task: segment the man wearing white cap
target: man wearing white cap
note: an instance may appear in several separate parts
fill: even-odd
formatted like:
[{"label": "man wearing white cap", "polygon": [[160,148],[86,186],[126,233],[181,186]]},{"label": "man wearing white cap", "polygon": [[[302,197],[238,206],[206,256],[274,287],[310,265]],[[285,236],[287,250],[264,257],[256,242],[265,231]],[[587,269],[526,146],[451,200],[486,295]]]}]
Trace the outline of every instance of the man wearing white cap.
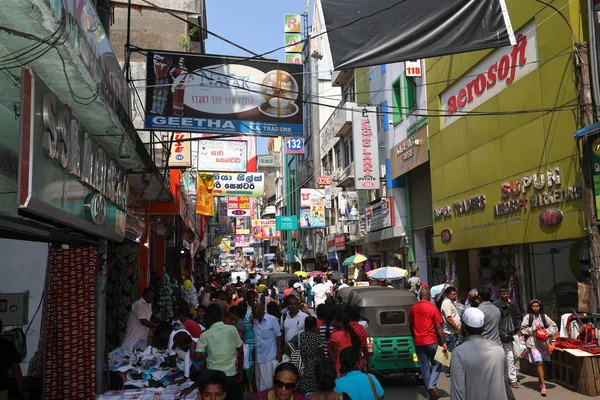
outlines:
[{"label": "man wearing white cap", "polygon": [[507,400],[506,375],[506,363],[503,349],[494,341],[482,337],[485,318],[484,313],[476,308],[472,307],[465,310],[462,319],[461,331],[466,340],[452,352],[451,367],[451,400],[470,400],[475,399],[498,400]]}]

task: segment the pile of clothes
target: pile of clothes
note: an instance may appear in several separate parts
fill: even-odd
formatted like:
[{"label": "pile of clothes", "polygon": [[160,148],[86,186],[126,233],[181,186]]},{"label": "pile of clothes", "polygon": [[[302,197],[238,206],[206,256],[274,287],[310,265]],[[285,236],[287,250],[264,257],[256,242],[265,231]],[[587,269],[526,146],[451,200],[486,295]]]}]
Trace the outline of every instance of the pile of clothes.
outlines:
[{"label": "pile of clothes", "polygon": [[[179,393],[191,385],[192,381],[188,381],[178,386],[169,386],[165,388],[153,388],[135,389],[116,391],[110,391],[96,398],[99,400],[172,400],[179,398]],[[187,398],[193,399],[197,398],[198,392],[196,388]]]},{"label": "pile of clothes", "polygon": [[[167,364],[165,359],[166,353],[151,346],[148,346],[145,351],[133,351],[123,348],[117,348],[110,352],[108,356],[109,371],[119,373],[123,381],[122,389],[166,388],[175,381],[183,377],[183,372],[176,369]],[[182,386],[177,388],[182,391]]]},{"label": "pile of clothes", "polygon": [[555,348],[566,349],[576,349],[584,351],[588,353],[596,355],[600,354],[600,347],[594,343],[588,343],[575,339],[561,338],[556,339]]}]

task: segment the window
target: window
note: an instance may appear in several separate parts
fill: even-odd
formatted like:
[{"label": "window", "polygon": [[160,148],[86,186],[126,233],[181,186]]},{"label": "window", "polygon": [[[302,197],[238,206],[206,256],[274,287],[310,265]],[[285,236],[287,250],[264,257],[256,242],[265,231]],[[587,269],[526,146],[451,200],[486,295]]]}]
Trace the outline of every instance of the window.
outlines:
[{"label": "window", "polygon": [[353,161],[353,141],[351,135],[346,142],[346,155],[347,165],[350,165]]},{"label": "window", "polygon": [[355,82],[353,78],[342,90],[343,94],[343,97],[344,101],[349,102],[354,102],[356,101],[356,97]]},{"label": "window", "polygon": [[335,165],[334,163],[336,169],[342,169],[345,167],[342,163],[341,152],[341,144],[338,142],[334,147],[335,163]]},{"label": "window", "polygon": [[408,115],[415,111],[416,107],[417,88],[415,78],[402,76],[393,83],[392,88],[393,114],[393,122],[396,124],[403,120],[404,116]]},{"label": "window", "polygon": [[406,323],[406,315],[404,311],[385,311],[380,313],[379,318],[381,325],[402,325]]}]

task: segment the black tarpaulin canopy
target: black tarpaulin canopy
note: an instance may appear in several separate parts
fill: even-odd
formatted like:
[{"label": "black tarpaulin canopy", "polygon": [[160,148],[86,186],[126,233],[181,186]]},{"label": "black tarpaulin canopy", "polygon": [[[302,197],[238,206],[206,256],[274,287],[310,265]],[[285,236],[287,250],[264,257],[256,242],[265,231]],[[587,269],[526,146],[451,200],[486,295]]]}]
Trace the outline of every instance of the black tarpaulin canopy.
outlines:
[{"label": "black tarpaulin canopy", "polygon": [[340,70],[426,58],[505,46],[515,43],[514,35],[504,0],[321,0],[324,17],[335,70]]}]

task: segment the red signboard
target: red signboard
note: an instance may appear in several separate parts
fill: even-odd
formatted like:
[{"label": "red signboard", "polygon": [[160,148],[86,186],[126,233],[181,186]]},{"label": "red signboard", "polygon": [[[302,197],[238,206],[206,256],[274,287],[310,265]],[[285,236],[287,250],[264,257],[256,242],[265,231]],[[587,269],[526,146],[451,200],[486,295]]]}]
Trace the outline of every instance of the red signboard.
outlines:
[{"label": "red signboard", "polygon": [[327,186],[332,184],[333,182],[332,177],[328,176],[321,176],[316,179],[316,184],[322,186]]},{"label": "red signboard", "polygon": [[335,236],[335,246],[336,250],[344,250],[346,245],[346,238],[344,234],[340,234]]}]

